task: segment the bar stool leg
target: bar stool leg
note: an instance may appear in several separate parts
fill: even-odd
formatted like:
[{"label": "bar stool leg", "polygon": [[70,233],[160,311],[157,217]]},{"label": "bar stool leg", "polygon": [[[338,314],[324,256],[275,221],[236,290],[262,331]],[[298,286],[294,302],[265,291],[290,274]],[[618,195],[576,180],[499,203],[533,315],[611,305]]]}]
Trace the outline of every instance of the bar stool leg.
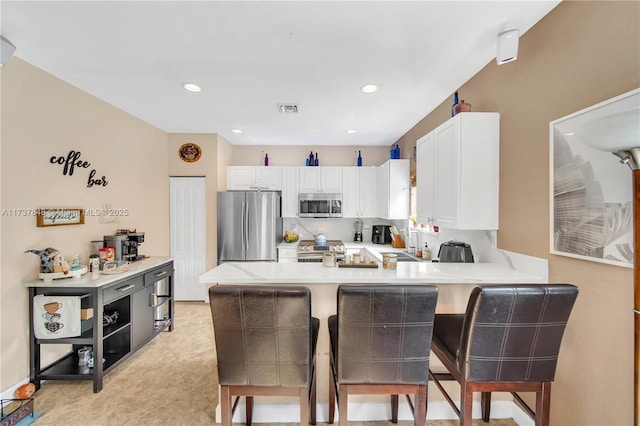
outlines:
[{"label": "bar stool leg", "polygon": [[220,392],[221,414],[221,426],[230,426],[232,418],[231,401],[232,400],[229,387],[227,386],[220,386]]},{"label": "bar stool leg", "polygon": [[491,394],[491,392],[482,392],[481,395],[481,404],[482,418],[484,422],[489,422],[490,416]]},{"label": "bar stool leg", "polygon": [[338,405],[339,413],[339,426],[348,426],[348,415],[347,411],[348,405],[348,385],[339,385],[338,395],[339,399]]},{"label": "bar stool leg", "polygon": [[399,396],[397,395],[391,395],[391,401],[392,417],[391,422],[395,424],[396,423],[398,422],[398,402]]}]

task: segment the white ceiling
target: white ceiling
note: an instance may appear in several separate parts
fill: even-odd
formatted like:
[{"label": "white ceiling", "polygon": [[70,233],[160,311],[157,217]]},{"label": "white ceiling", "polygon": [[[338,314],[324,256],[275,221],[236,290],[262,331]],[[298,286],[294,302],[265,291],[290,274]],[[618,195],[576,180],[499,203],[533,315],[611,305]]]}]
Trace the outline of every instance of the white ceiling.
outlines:
[{"label": "white ceiling", "polygon": [[[2,1],[0,5],[1,33],[18,47],[14,55],[169,133],[218,133],[235,145],[390,145],[496,57],[497,33],[514,27],[524,33],[559,3],[559,1],[116,1]],[[299,103],[299,114],[283,114],[278,111],[277,103]],[[183,83],[196,82],[204,90],[196,94],[183,90]],[[364,94],[359,89],[368,82],[380,86],[375,94]],[[347,129],[357,129],[357,134],[345,134]],[[236,128],[244,130],[241,135],[230,132]]]}]

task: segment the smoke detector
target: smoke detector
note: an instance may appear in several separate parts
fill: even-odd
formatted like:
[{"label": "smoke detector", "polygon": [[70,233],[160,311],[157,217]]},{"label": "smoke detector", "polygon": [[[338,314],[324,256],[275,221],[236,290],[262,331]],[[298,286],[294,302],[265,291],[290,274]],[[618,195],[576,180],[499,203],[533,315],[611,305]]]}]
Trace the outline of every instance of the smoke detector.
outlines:
[{"label": "smoke detector", "polygon": [[278,108],[278,110],[282,113],[293,114],[298,113],[299,108],[298,104],[277,104]]}]

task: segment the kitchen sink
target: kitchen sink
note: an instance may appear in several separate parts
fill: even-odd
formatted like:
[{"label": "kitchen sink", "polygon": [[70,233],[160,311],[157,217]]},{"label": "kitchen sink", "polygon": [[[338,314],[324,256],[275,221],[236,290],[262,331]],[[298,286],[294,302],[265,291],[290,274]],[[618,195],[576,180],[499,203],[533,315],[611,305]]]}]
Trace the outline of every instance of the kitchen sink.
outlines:
[{"label": "kitchen sink", "polygon": [[400,262],[417,262],[421,260],[418,258],[407,253],[401,252],[379,252],[380,255],[388,254],[392,254],[397,255],[397,261]]}]

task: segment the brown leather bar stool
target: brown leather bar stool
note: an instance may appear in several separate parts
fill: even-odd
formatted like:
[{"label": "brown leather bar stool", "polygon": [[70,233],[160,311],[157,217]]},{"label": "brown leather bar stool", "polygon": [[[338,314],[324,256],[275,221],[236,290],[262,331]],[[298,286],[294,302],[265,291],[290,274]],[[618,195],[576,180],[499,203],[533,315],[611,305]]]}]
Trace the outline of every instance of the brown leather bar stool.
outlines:
[{"label": "brown leather bar stool", "polygon": [[[578,293],[577,287],[566,284],[544,285],[490,285],[474,287],[470,296],[465,314],[436,314],[432,344],[432,350],[450,373],[429,373],[431,377],[460,418],[460,425],[472,425],[473,392],[481,392],[482,419],[489,422],[491,391],[511,392],[517,403],[535,419],[536,426],[549,425],[550,388],[554,378],[559,350],[566,324]],[[441,385],[440,380],[455,380],[461,385],[460,410]],[[515,392],[536,392],[536,408],[534,413]]]},{"label": "brown leather bar stool", "polygon": [[[426,285],[340,285],[337,294],[337,315],[329,317],[330,350],[330,376],[329,423],[333,423],[337,393],[340,425],[347,425],[348,415],[348,394],[376,394],[391,395],[392,411],[392,422],[397,422],[398,394],[406,394],[417,425],[424,425],[426,421],[429,358],[434,317],[438,292],[437,287]],[[414,407],[408,394],[415,395]]]},{"label": "brown leather bar stool", "polygon": [[[231,425],[233,415],[240,396],[246,396],[246,425],[252,425],[253,396],[298,396],[300,400],[300,425],[316,424],[315,350],[320,320],[311,317],[311,293],[307,287],[280,286],[230,286],[220,285],[210,287],[209,292],[215,338],[222,418],[222,425]],[[236,398],[232,405],[232,396]]]}]

